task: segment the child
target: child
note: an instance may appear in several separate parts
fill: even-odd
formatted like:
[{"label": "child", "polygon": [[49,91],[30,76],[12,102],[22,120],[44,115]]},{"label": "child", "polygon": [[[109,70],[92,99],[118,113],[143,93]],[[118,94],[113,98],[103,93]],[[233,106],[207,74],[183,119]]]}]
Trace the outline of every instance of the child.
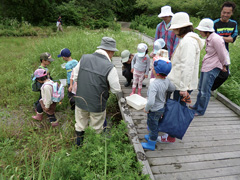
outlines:
[{"label": "child", "polygon": [[[53,79],[51,77],[48,69],[47,66],[51,64],[52,61],[53,63],[54,59],[51,58],[51,54],[47,52],[43,53],[40,55],[40,59],[41,65],[37,68],[40,69],[44,69],[47,73],[49,79]],[[40,92],[40,96],[38,100],[34,103],[35,107],[35,111],[36,111],[37,105],[38,104],[40,99],[41,99],[41,90]],[[42,84],[38,82],[40,84],[39,87],[43,86],[42,85]]]},{"label": "child", "polygon": [[126,78],[127,82],[123,85],[126,87],[130,86],[131,84],[131,80],[133,79],[133,75],[131,71],[131,63],[134,56],[134,55],[129,52],[128,50],[124,50],[123,52],[122,50],[121,56],[121,60],[123,65],[122,68],[122,75]]},{"label": "child", "polygon": [[71,58],[71,53],[69,49],[65,48],[63,49],[62,49],[59,55],[58,56],[58,57],[62,57],[63,60],[68,62],[66,63],[65,67],[66,71],[67,69],[67,76],[68,92],[68,96],[72,111],[73,110],[75,109],[75,103],[74,94],[70,91],[72,91],[72,85],[70,88],[70,79],[73,68],[78,64],[78,61],[74,59]]},{"label": "child", "polygon": [[169,79],[166,78],[169,73],[171,70],[171,62],[166,60],[165,60],[160,59],[154,62],[154,66],[153,73],[156,78],[156,79],[153,80],[149,86],[147,94],[148,98],[146,106],[144,110],[147,114],[147,123],[149,130],[149,134],[144,136],[147,141],[147,143],[141,143],[144,149],[155,150],[155,146],[157,141],[158,135],[158,124],[164,112],[164,106],[166,99],[166,93],[167,91],[171,91],[171,92],[175,91],[175,87],[173,83],[171,83]]},{"label": "child", "polygon": [[[165,42],[162,38],[158,39],[154,42],[154,48],[152,54],[151,52],[153,59],[153,64],[155,60],[158,59],[162,58],[162,57],[166,55],[163,53],[165,51],[159,51],[165,49],[167,53],[167,57],[166,57],[168,60],[168,53],[167,48]],[[151,73],[151,78],[155,78],[153,74],[153,70]]]},{"label": "child", "polygon": [[138,85],[138,95],[142,96],[141,95],[142,83],[145,77],[146,79],[148,76],[150,65],[150,58],[147,53],[148,53],[148,48],[146,44],[142,43],[140,43],[137,48],[137,52],[138,51],[136,55],[135,54],[131,64],[131,71],[133,74],[133,80],[132,91],[130,95],[130,96],[134,94],[135,94],[137,83]]},{"label": "child", "polygon": [[52,82],[48,77],[47,72],[43,69],[37,69],[34,73],[34,78],[39,82],[43,84],[41,88],[41,95],[42,97],[37,105],[37,112],[36,116],[32,116],[33,119],[39,120],[41,121],[43,117],[43,111],[46,112],[52,126],[53,127],[58,126],[58,122],[54,114],[55,113],[56,103],[52,101],[52,92],[53,90],[51,85],[47,84],[47,82]]}]

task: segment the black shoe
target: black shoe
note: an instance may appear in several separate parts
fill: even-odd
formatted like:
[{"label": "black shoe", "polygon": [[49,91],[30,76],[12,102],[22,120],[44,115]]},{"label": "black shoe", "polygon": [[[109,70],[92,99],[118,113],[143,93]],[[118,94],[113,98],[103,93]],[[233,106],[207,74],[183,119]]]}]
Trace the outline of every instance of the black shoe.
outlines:
[{"label": "black shoe", "polygon": [[131,82],[127,82],[123,85],[126,87],[130,86],[131,84]]},{"label": "black shoe", "polygon": [[82,146],[84,138],[84,135],[85,131],[80,131],[82,132],[75,131],[77,136],[76,139],[76,145],[79,146],[77,147]]}]

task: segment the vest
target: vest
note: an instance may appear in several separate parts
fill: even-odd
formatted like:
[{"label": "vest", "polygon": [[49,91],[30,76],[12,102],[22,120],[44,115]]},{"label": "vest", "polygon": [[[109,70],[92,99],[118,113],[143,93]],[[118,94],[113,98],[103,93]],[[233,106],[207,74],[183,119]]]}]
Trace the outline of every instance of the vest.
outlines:
[{"label": "vest", "polygon": [[80,67],[78,75],[77,84],[77,90],[75,98],[75,104],[80,108],[89,112],[103,112],[106,108],[106,103],[109,96],[109,85],[107,79],[107,77],[112,68],[114,67],[113,64],[109,61],[107,57],[101,54],[97,53],[95,53],[91,54],[83,55],[80,61]]}]

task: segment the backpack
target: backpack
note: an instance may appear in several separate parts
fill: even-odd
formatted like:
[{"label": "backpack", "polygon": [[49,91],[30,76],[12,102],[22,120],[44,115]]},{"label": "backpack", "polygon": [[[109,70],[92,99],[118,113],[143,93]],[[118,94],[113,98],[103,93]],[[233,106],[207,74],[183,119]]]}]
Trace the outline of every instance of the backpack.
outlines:
[{"label": "backpack", "polygon": [[44,83],[44,85],[51,85],[53,90],[52,93],[52,101],[55,102],[60,102],[64,97],[64,87],[61,83],[60,85],[56,82],[51,81],[49,82]]},{"label": "backpack", "polygon": [[42,84],[37,81],[36,79],[34,80],[33,81],[34,76],[32,73],[31,78],[32,82],[31,85],[32,91],[36,92],[40,91],[40,89],[42,85]]}]

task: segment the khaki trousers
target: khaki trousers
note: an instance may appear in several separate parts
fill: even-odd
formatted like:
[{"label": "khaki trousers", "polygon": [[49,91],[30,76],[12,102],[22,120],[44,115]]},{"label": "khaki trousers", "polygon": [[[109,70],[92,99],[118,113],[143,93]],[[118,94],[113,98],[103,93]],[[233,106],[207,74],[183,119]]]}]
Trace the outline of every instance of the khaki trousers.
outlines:
[{"label": "khaki trousers", "polygon": [[106,117],[106,110],[103,110],[105,111],[99,113],[89,112],[79,108],[80,107],[75,106],[75,119],[76,121],[75,126],[75,130],[79,132],[84,131],[88,126],[89,123],[89,126],[96,130],[96,133],[101,133],[103,129],[103,125]]}]

